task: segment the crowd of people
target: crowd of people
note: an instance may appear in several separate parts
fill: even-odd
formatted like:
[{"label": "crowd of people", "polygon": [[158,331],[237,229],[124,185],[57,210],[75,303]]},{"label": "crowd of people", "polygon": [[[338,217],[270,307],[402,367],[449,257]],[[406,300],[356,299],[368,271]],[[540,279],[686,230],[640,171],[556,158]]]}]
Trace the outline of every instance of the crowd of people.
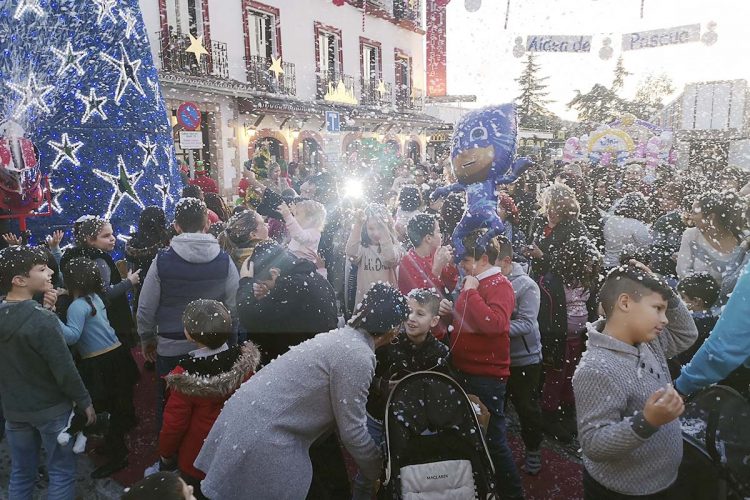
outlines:
[{"label": "crowd of people", "polygon": [[[505,231],[482,244],[485,229],[477,229],[463,239],[464,255],[455,255],[449,239],[464,212],[464,194],[431,197],[436,188],[452,182],[448,159],[435,164],[403,162],[390,172],[371,165],[362,193],[343,193],[342,178],[324,171],[298,178],[271,162],[260,179],[249,162],[233,209],[201,170],[187,182],[171,221],[160,207],[146,207],[123,252],[118,253],[111,223],[94,215],[75,220],[71,233],[55,232],[40,246],[26,246],[14,234],[3,235],[8,248],[0,250],[0,343],[0,396],[12,463],[10,499],[31,499],[41,448],[45,449],[50,499],[74,499],[76,462],[73,446],[57,440],[77,413],[90,424],[108,418],[108,430],[93,452],[108,458],[91,475],[102,479],[128,466],[128,436],[138,424],[132,398],[139,376],[138,351],[160,380],[153,398],[158,430],[153,437],[161,457],[144,480],[128,489],[123,498],[373,498],[383,474],[384,423],[387,397],[402,377],[426,369],[452,376],[489,416],[485,434],[500,499],[524,498],[521,474],[538,475],[544,466],[541,449],[544,436],[566,443],[579,439],[585,469],[582,479],[585,499],[678,498],[688,479],[679,474],[682,448],[679,419],[686,396],[719,382],[750,398],[750,273],[746,272],[750,231],[745,174],[729,167],[709,178],[695,172],[647,171],[637,162],[622,167],[538,161],[515,185],[499,186],[497,210]],[[511,404],[518,415],[525,456],[518,467],[507,438],[506,404]],[[357,465],[357,475],[349,477],[341,447]]]}]

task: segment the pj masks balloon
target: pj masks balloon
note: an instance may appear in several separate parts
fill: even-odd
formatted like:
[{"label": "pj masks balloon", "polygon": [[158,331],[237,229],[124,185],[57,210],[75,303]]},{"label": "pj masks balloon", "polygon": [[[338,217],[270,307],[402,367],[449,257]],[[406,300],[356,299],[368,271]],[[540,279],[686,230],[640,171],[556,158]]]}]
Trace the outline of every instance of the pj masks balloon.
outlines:
[{"label": "pj masks balloon", "polygon": [[38,151],[29,139],[17,136],[0,136],[0,208],[18,212],[31,212],[40,206],[43,202],[42,191],[40,183],[41,179]]},{"label": "pj masks balloon", "polygon": [[464,116],[457,125],[452,140],[452,168],[458,183],[436,189],[432,196],[433,200],[442,197],[452,192],[467,191],[467,209],[452,235],[455,261],[459,262],[465,254],[463,238],[476,229],[487,228],[488,230],[478,242],[478,246],[484,247],[491,238],[504,232],[504,226],[496,211],[497,204],[496,185],[513,183],[532,164],[528,158],[520,158],[513,162],[516,150],[517,128],[517,112],[514,104],[504,104],[474,111]]}]

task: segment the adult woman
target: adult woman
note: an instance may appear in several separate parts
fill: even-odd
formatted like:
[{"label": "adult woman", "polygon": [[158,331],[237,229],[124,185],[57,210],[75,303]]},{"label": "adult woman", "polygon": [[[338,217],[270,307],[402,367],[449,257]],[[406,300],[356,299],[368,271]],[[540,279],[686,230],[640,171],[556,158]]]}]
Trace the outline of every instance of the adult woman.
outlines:
[{"label": "adult woman", "polygon": [[613,215],[607,217],[604,223],[603,230],[604,245],[605,249],[604,264],[606,268],[612,268],[620,265],[620,257],[624,250],[633,249],[638,255],[645,254],[651,245],[652,239],[649,226],[645,222],[649,217],[648,200],[639,192],[632,192],[625,195],[616,206]]},{"label": "adult woman", "polygon": [[258,243],[268,239],[268,227],[262,216],[252,209],[248,209],[231,217],[228,222],[226,227],[218,239],[221,246],[231,257],[239,270],[246,259],[252,255],[253,250]]},{"label": "adult woman", "polygon": [[[750,400],[750,316],[747,312],[747,306],[750,301],[750,268],[745,261],[739,277],[717,323],[708,338],[696,353],[689,364],[683,367],[680,375],[675,382],[675,388],[682,394],[688,395],[714,384],[720,383],[734,388]],[[750,226],[750,208],[744,214]]]},{"label": "adult woman", "polygon": [[221,222],[228,222],[230,211],[224,199],[219,194],[208,192],[204,194],[204,201],[208,209],[213,211],[218,217]]},{"label": "adult woman", "polygon": [[391,286],[379,282],[370,289],[365,300],[345,327],[321,334],[291,349],[258,372],[229,399],[207,438],[194,465],[207,474],[202,484],[203,493],[210,498],[234,499],[248,497],[249,488],[253,488],[251,496],[258,499],[305,499],[313,479],[313,467],[308,451],[314,442],[337,428],[342,442],[367,478],[374,482],[381,472],[381,453],[366,428],[366,402],[375,367],[375,349],[389,343],[409,313],[405,298]]},{"label": "adult woman", "polygon": [[729,191],[720,192],[710,191],[701,196],[694,202],[690,219],[695,227],[686,230],[683,235],[678,256],[676,270],[680,279],[689,274],[700,272],[708,272],[721,285],[726,274],[736,271],[737,260],[734,255],[740,244],[744,227],[743,212],[743,201],[736,193]]}]

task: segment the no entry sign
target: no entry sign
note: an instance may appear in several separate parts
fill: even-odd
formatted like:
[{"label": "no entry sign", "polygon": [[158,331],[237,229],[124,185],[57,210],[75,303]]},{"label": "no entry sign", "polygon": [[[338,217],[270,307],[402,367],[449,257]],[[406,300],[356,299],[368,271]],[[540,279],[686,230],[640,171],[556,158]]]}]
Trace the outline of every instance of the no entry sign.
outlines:
[{"label": "no entry sign", "polygon": [[177,121],[182,127],[188,130],[196,130],[200,128],[201,122],[201,113],[197,105],[192,102],[184,102],[179,107],[177,113]]}]

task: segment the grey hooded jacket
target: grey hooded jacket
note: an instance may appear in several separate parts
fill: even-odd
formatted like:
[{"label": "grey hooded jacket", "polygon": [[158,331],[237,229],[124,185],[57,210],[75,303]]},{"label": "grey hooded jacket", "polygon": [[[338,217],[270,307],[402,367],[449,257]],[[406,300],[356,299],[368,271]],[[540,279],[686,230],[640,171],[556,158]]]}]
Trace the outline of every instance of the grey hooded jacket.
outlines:
[{"label": "grey hooded jacket", "polygon": [[538,285],[524,271],[520,264],[514,262],[511,273],[507,277],[512,285],[515,296],[515,306],[511,317],[510,334],[510,346],[511,366],[518,367],[540,363],[542,359],[541,348],[541,339],[538,321],[538,317],[540,305],[540,291]]},{"label": "grey hooded jacket", "polygon": [[675,481],[682,458],[682,440],[679,419],[655,428],[645,420],[642,411],[649,397],[672,382],[668,371],[667,360],[691,346],[699,336],[689,311],[679,298],[672,298],[666,313],[669,323],[659,336],[651,342],[631,345],[604,333],[605,321],[600,320],[589,326],[587,348],[574,374],[573,383],[578,423],[578,434],[585,468],[596,481],[610,490],[627,495],[649,495],[665,490]]},{"label": "grey hooded jacket", "polygon": [[[152,342],[156,336],[157,314],[161,293],[161,284],[157,265],[151,265],[142,286],[139,299],[137,315],[137,327],[142,343]],[[192,263],[208,263],[215,259],[221,250],[217,240],[211,234],[195,233],[182,233],[171,239],[170,247],[183,259]],[[187,340],[175,340],[158,336],[157,353],[161,356],[180,356],[185,355],[196,348],[195,344]],[[239,284],[239,276],[235,266],[230,264],[225,287],[225,296],[222,302],[234,316],[236,295]],[[201,299],[201,290],[195,289],[195,299]]]}]

